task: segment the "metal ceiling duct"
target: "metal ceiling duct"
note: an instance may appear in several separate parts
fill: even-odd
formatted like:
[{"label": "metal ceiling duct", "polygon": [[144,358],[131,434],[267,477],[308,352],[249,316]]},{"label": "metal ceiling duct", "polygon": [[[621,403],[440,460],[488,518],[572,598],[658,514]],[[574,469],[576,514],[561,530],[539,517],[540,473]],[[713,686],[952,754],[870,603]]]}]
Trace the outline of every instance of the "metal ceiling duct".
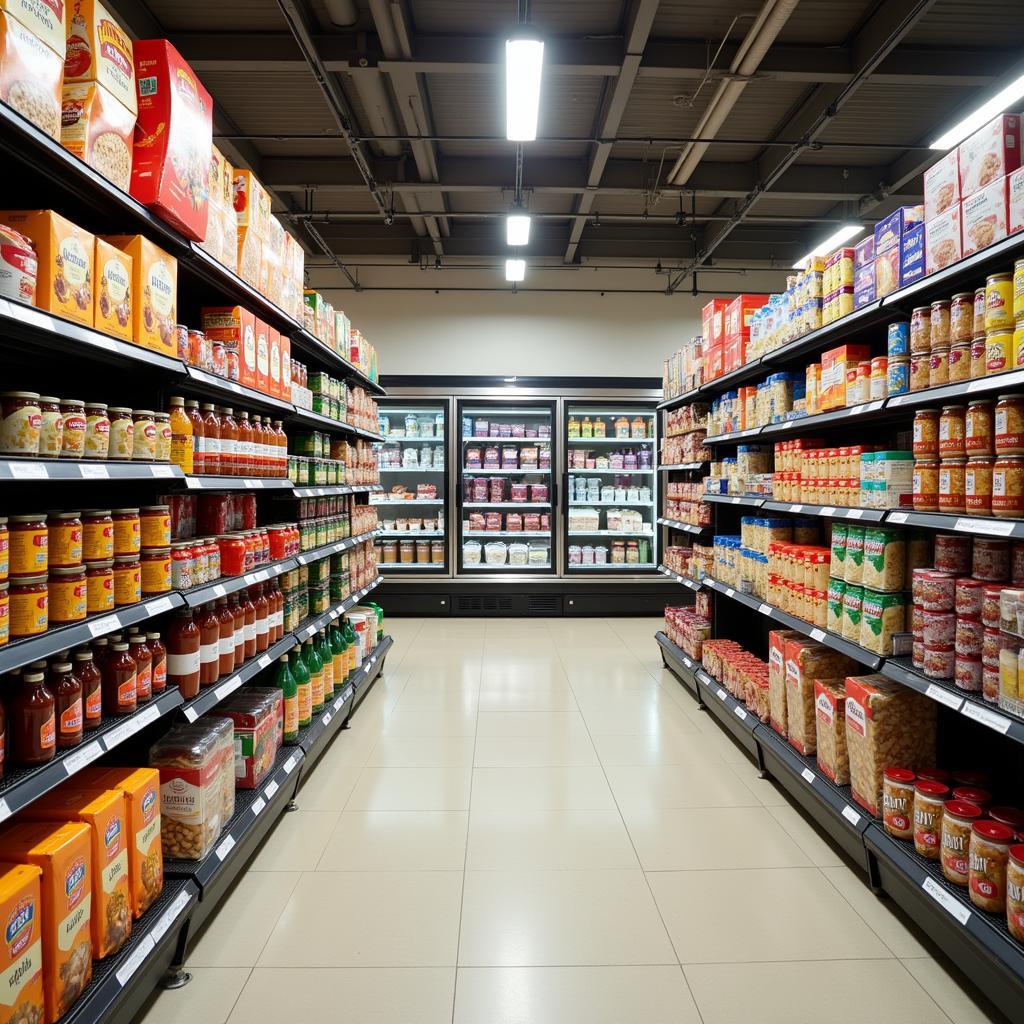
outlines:
[{"label": "metal ceiling duct", "polygon": [[343,27],[349,27],[357,22],[359,14],[355,0],[324,0],[327,13],[333,24]]},{"label": "metal ceiling duct", "polygon": [[[701,138],[712,138],[719,132],[746,86],[800,0],[766,0],[754,23],[743,40],[730,66],[728,74],[719,84],[698,125],[692,134]],[[709,142],[687,144],[669,172],[667,180],[670,185],[684,186],[708,148]]]}]

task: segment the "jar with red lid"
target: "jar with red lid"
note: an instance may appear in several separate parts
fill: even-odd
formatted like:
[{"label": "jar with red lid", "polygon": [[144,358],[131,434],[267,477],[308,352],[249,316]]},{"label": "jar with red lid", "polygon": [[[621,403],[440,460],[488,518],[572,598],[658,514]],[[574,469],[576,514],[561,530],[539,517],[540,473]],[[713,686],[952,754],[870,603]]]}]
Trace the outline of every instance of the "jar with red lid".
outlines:
[{"label": "jar with red lid", "polygon": [[938,453],[942,459],[965,457],[966,415],[964,405],[949,405],[942,408],[938,426]]},{"label": "jar with red lid", "polygon": [[246,531],[245,536],[245,571],[249,572],[255,569],[257,564],[257,559],[260,545],[258,539],[253,531]]},{"label": "jar with red lid", "polygon": [[277,525],[267,528],[270,560],[275,561],[281,560],[288,557],[289,530],[285,527],[280,525]]},{"label": "jar with red lid", "polygon": [[126,642],[111,643],[111,654],[100,663],[102,677],[104,715],[124,715],[133,713],[137,708],[137,666],[129,651],[129,646]]},{"label": "jar with red lid", "polygon": [[234,617],[226,598],[218,598],[216,602],[216,610],[219,625],[218,642],[218,671],[220,678],[229,675],[234,671]]},{"label": "jar with red lid", "polygon": [[142,507],[139,511],[141,539],[141,547],[148,548],[167,547],[171,542],[171,525],[170,506],[165,504]]},{"label": "jar with red lid", "polygon": [[68,662],[58,662],[51,665],[47,685],[54,698],[55,704],[56,749],[69,749],[81,743],[83,737],[84,719],[81,682],[74,673],[72,664]]},{"label": "jar with red lid", "polygon": [[86,571],[84,565],[64,568],[55,568],[49,573],[48,590],[49,622],[54,625],[61,625],[84,620],[88,612]]},{"label": "jar with red lid", "polygon": [[213,603],[201,607],[196,614],[196,624],[200,631],[200,672],[199,681],[200,687],[214,685],[220,676],[219,661],[219,643],[220,621]]},{"label": "jar with red lid", "polygon": [[113,523],[113,548],[114,556],[137,555],[141,549],[140,526],[140,514],[138,508],[125,508],[112,510],[111,516]]},{"label": "jar with red lid", "polygon": [[257,530],[257,535],[259,542],[259,560],[258,564],[263,565],[267,564],[270,560],[270,553],[269,536],[266,528]]},{"label": "jar with red lid", "polygon": [[200,651],[201,637],[199,628],[190,609],[177,614],[170,627],[167,639],[167,687],[177,687],[186,699],[196,696],[200,688],[200,676],[201,658]]},{"label": "jar with red lid", "polygon": [[151,670],[152,688],[155,695],[165,691],[167,684],[167,650],[159,632],[150,632],[146,634],[147,642],[152,658]]},{"label": "jar with red lid", "polygon": [[227,494],[201,494],[199,500],[197,529],[202,533],[218,535],[229,532],[233,529],[232,520],[233,501],[231,496]]},{"label": "jar with red lid", "polygon": [[161,548],[143,549],[141,555],[141,587],[143,596],[150,596],[171,591],[172,572],[171,547],[159,547]]},{"label": "jar with red lid", "polygon": [[1007,907],[1007,873],[1010,849],[1016,838],[1014,830],[1005,824],[991,820],[973,821],[969,841],[968,862],[968,888],[972,904],[990,913],[1002,913]]},{"label": "jar with red lid", "polygon": [[992,794],[988,790],[975,785],[960,785],[953,788],[952,795],[952,799],[965,801],[976,804],[984,811],[992,802]]},{"label": "jar with red lid", "polygon": [[35,575],[46,572],[48,567],[48,531],[46,518],[43,514],[11,515],[9,531],[9,574],[14,577]]},{"label": "jar with red lid", "polygon": [[208,582],[213,582],[222,577],[220,550],[217,539],[210,537],[203,540],[203,547],[206,557]]},{"label": "jar with red lid", "polygon": [[969,848],[972,826],[983,814],[982,808],[970,802],[950,799],[943,804],[941,831],[941,866],[944,877],[953,884],[967,886],[969,881]]},{"label": "jar with red lid", "polygon": [[46,575],[12,577],[9,583],[10,608],[9,617],[10,622],[9,631],[12,640],[39,635],[46,631],[48,624],[48,584]]},{"label": "jar with red lid", "polygon": [[989,784],[990,778],[987,772],[967,769],[958,769],[950,773],[950,779],[953,785],[960,786],[987,787]]},{"label": "jar with red lid", "polygon": [[115,606],[120,607],[137,603],[142,600],[141,565],[139,556],[133,555],[119,556],[113,560],[113,585]]},{"label": "jar with red lid", "polygon": [[88,650],[75,651],[73,658],[73,669],[81,688],[83,708],[83,724],[85,729],[97,728],[102,722],[102,675],[95,661],[93,653]]},{"label": "jar with red lid", "polygon": [[914,839],[915,851],[925,859],[938,860],[940,856],[941,842],[941,824],[943,813],[943,805],[949,794],[949,786],[940,781],[919,778],[915,784],[914,805]]},{"label": "jar with red lid", "polygon": [[222,571],[225,576],[236,576],[241,575],[246,571],[245,562],[246,546],[244,540],[236,534],[223,534],[218,537],[218,546]]},{"label": "jar with red lid", "polygon": [[255,495],[250,493],[235,494],[234,506],[236,513],[240,518],[235,528],[241,530],[248,530],[255,529],[257,525],[257,500]]},{"label": "jar with red lid", "polygon": [[49,568],[63,568],[81,565],[83,558],[83,529],[80,512],[50,513],[47,519],[47,556]]},{"label": "jar with red lid", "polygon": [[83,535],[83,557],[86,562],[98,561],[112,559],[114,555],[114,528],[111,510],[95,510],[82,513]]},{"label": "jar with red lid", "polygon": [[907,840],[913,839],[913,808],[916,776],[912,771],[896,767],[888,767],[883,770],[883,824],[886,832],[896,838]]},{"label": "jar with red lid", "polygon": [[185,542],[179,542],[171,545],[172,571],[172,588],[176,590],[187,590],[194,586],[193,574],[195,558],[192,544]]},{"label": "jar with red lid", "polygon": [[45,684],[45,677],[43,671],[23,671],[5,696],[10,761],[16,765],[28,767],[48,762],[55,756],[56,743],[55,699]]},{"label": "jar with red lid", "polygon": [[151,700],[153,695],[152,680],[152,653],[144,634],[135,634],[130,641],[130,653],[136,663],[136,680],[137,702],[141,704]]},{"label": "jar with red lid", "polygon": [[1015,807],[1000,805],[988,807],[987,815],[991,819],[1010,826],[1017,835],[1024,834],[1024,810]]}]

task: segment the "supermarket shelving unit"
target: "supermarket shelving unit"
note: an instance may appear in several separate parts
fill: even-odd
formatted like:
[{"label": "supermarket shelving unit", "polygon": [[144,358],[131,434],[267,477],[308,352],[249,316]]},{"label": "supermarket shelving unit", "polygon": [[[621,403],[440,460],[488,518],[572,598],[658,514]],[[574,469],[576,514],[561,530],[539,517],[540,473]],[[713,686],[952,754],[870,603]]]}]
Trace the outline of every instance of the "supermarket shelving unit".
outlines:
[{"label": "supermarket shelving unit", "polygon": [[[1009,936],[1004,916],[985,913],[972,905],[966,891],[947,882],[934,862],[919,858],[911,844],[895,840],[853,799],[847,786],[837,786],[823,776],[813,757],[805,757],[734,698],[695,661],[660,632],[656,636],[663,661],[717,723],[731,735],[844,852],[863,867],[870,887],[898,903],[1011,1020],[1024,1016],[1024,946]],[[713,594],[713,636],[762,637],[768,626],[794,629],[936,702],[944,745],[955,736],[960,758],[983,757],[1005,777],[1019,781],[1024,760],[1024,720],[944,681],[927,679],[904,657],[883,657],[709,576],[696,581],[662,566],[663,574],[692,590],[707,589]],[[823,350],[848,339],[881,341],[886,323],[907,318],[912,308],[979,284],[988,273],[1004,270],[1024,253],[1024,237],[1018,234],[747,364],[732,373],[661,403],[662,410],[711,398],[739,383],[753,381],[773,369],[808,361]],[[913,409],[997,395],[1024,387],[1024,372],[1019,370],[891,397],[854,407],[708,438],[706,444],[723,447],[752,438],[764,443],[827,432],[897,424],[907,430]],[[834,519],[910,527],[988,537],[1024,538],[1024,520],[782,502],[755,496],[709,495],[718,531],[735,533],[735,517],[749,510],[819,518],[826,527]]]},{"label": "supermarket shelving unit", "polygon": [[[297,787],[382,671],[391,640],[383,636],[370,658],[302,735],[298,746],[282,749],[270,778],[257,790],[239,792],[234,816],[207,860],[196,864],[167,861],[164,892],[134,926],[132,936],[117,954],[93,964],[93,980],[62,1021],[71,1024],[130,1024],[157,986],[182,963],[186,945],[294,796]],[[142,233],[178,261],[179,320],[197,324],[201,305],[242,305],[291,338],[294,356],[382,396],[385,390],[304,329],[302,325],[4,104],[0,103],[0,144],[6,183],[20,208],[53,208],[95,233]],[[120,395],[123,405],[165,407],[168,396],[177,394],[209,400],[285,420],[289,430],[312,428],[363,440],[379,440],[375,431],[335,421],[292,404],[31,307],[0,298],[0,337],[3,341],[5,385],[113,401]],[[72,462],[3,458],[0,463],[5,515],[33,509],[136,506],[154,502],[161,493],[206,489],[267,492],[261,503],[283,498],[363,494],[381,489],[376,484],[354,483],[321,487],[296,486],[286,479],[186,476],[175,465],[128,462]],[[195,721],[246,683],[267,680],[274,660],[302,641],[309,627],[333,620],[358,603],[383,581],[380,577],[242,665],[234,674],[186,701],[178,690],[166,691],[123,718],[106,719],[100,728],[86,732],[83,743],[30,770],[8,764],[0,786],[0,823],[111,751],[120,763],[146,764],[148,748],[173,720]],[[222,578],[212,585],[155,597],[0,647],[0,674],[139,623],[165,631],[167,613],[207,602],[373,538],[369,533],[278,561],[243,576]]]}]

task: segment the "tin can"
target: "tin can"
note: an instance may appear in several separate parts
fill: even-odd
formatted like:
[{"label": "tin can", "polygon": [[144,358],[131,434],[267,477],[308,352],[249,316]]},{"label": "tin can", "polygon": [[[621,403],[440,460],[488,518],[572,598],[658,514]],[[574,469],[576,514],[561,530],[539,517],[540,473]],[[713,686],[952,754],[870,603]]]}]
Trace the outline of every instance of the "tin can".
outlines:
[{"label": "tin can", "polygon": [[888,333],[887,354],[889,359],[908,355],[910,351],[910,324],[906,322],[888,324]]},{"label": "tin can", "polygon": [[894,358],[890,357],[887,364],[887,395],[891,396],[905,393],[910,390],[910,359],[905,357]]},{"label": "tin can", "polygon": [[883,399],[887,396],[888,358],[884,356],[871,358],[870,367],[869,400],[873,401]]},{"label": "tin can", "polygon": [[985,295],[985,329],[987,333],[997,330],[1012,330],[1014,322],[1014,273],[991,274],[986,280]]}]

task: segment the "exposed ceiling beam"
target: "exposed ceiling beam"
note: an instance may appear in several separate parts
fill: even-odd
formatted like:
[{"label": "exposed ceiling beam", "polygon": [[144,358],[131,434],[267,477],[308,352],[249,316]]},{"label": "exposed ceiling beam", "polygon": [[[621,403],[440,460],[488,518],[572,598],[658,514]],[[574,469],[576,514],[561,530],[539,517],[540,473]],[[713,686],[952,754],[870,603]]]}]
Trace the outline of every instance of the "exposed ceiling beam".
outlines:
[{"label": "exposed ceiling beam", "polygon": [[[659,0],[632,0],[628,7],[625,53],[619,72],[611,89],[607,87],[600,122],[599,132],[602,138],[615,138],[630,97],[659,4]],[[572,225],[568,242],[563,258],[565,263],[573,262],[595,195],[594,191],[599,185],[612,151],[612,143],[601,142],[592,146],[586,180],[588,189],[576,201],[576,217]]]}]

